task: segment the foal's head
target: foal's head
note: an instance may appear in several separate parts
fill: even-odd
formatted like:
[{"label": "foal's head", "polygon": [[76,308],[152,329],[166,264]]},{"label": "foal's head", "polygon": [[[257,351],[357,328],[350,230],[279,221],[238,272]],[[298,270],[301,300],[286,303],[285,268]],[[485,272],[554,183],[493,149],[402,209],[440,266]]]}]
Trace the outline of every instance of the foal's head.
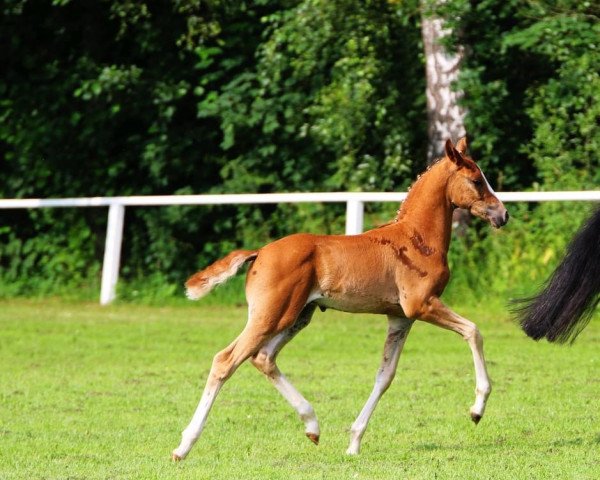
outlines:
[{"label": "foal's head", "polygon": [[450,178],[447,191],[452,204],[457,207],[467,209],[470,213],[487,221],[495,228],[499,228],[507,223],[509,215],[503,204],[496,196],[480,168],[466,152],[467,148],[467,138],[462,138],[455,147],[449,139],[445,145],[445,155],[457,168]]}]

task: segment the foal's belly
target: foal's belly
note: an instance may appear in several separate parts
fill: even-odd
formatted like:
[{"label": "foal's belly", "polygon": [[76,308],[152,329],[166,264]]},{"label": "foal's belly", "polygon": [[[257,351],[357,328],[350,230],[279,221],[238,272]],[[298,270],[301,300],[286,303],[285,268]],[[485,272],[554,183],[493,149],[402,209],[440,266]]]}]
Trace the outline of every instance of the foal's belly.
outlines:
[{"label": "foal's belly", "polygon": [[346,292],[342,293],[338,292],[317,292],[312,295],[310,300],[322,308],[328,308],[351,313],[366,313],[383,314],[397,316],[405,316],[400,304],[398,296],[393,294],[385,295],[377,294],[370,292]]}]

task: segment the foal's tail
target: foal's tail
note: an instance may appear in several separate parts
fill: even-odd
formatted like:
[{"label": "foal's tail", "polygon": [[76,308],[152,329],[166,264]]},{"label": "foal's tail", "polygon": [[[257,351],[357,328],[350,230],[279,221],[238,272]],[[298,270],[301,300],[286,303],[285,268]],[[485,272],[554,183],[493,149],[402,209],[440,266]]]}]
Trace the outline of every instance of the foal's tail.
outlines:
[{"label": "foal's tail", "polygon": [[567,248],[565,256],[547,282],[543,290],[533,297],[517,300],[515,311],[519,318],[520,324],[527,335],[536,340],[546,337],[548,341],[562,343],[573,341],[589,321],[600,298],[600,209],[598,209],[579,230]]},{"label": "foal's tail", "polygon": [[196,300],[204,296],[208,293],[216,286],[227,281],[230,277],[234,276],[244,263],[256,258],[258,254],[258,250],[237,250],[230,253],[225,257],[215,262],[206,268],[198,272],[189,278],[185,284],[186,288],[186,296],[191,300]]}]

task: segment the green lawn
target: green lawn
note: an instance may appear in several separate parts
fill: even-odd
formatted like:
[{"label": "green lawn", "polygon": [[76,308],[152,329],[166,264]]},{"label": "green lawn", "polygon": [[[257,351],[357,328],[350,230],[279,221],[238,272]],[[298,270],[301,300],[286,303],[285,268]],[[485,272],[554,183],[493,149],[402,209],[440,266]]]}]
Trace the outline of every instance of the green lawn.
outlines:
[{"label": "green lawn", "polygon": [[479,325],[486,342],[486,354],[494,387],[484,419],[477,427],[469,420],[468,409],[474,399],[474,377],[470,350],[459,336],[418,322],[409,336],[394,384],[383,398],[370,423],[358,458],[345,456],[349,428],[369,394],[379,362],[386,326],[384,317],[317,311],[311,325],[282,352],[280,367],[314,406],[321,424],[321,444],[317,448],[305,438],[300,420],[275,390],[250,364],[243,365],[221,391],[201,439],[184,462],[175,464],[168,460],[195,408],[214,354],[238,334],[247,318],[244,308],[197,305],[160,307],[121,305],[103,308],[93,304],[52,301],[2,301],[0,309],[0,479],[9,479],[335,479],[600,479],[600,388],[599,361],[600,322],[595,318],[572,347],[561,347],[527,340],[499,309],[486,313],[487,307],[456,309]]}]

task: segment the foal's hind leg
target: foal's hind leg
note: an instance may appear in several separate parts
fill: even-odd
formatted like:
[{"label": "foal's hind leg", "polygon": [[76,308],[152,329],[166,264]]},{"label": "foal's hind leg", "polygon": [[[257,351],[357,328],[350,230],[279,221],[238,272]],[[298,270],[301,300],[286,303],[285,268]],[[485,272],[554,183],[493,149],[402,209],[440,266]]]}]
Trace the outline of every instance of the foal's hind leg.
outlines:
[{"label": "foal's hind leg", "polygon": [[308,298],[310,285],[306,283],[301,284],[301,289],[297,285],[297,278],[290,278],[287,283],[281,281],[278,289],[268,289],[259,284],[254,291],[247,284],[247,294],[249,306],[249,314],[248,323],[238,338],[225,349],[218,353],[214,358],[210,373],[201,399],[190,423],[182,434],[182,441],[172,454],[173,460],[181,460],[187,455],[203,430],[208,414],[220,389],[224,383],[246,359],[256,354],[264,344],[280,333],[289,328],[297,319]]},{"label": "foal's hind leg", "polygon": [[350,444],[347,450],[346,454],[359,454],[361,440],[367,427],[369,420],[373,413],[379,400],[389,387],[395,375],[399,358],[403,348],[406,339],[410,331],[413,321],[405,318],[388,317],[389,326],[382,359],[381,365],[377,373],[374,387],[367,401],[359,415],[351,427],[351,437]]},{"label": "foal's hind leg", "polygon": [[251,328],[249,323],[239,337],[226,348],[215,355],[203,394],[191,421],[182,434],[181,444],[172,452],[172,459],[176,461],[185,458],[202,432],[208,415],[218,393],[225,382],[245,360],[256,352],[268,337],[266,332],[257,332]]},{"label": "foal's hind leg", "polygon": [[306,435],[313,443],[318,444],[320,431],[316,415],[312,406],[289,381],[281,372],[276,363],[276,357],[283,347],[301,330],[309,324],[316,305],[309,304],[303,309],[295,323],[290,327],[277,335],[270,340],[261,348],[259,352],[252,357],[251,361],[256,368],[261,371],[297,412],[303,422],[304,422]]},{"label": "foal's hind leg", "polygon": [[433,297],[428,300],[428,305],[425,312],[421,317],[421,319],[433,324],[453,331],[460,334],[468,343],[471,349],[473,357],[476,377],[476,398],[474,403],[470,410],[470,414],[473,421],[477,424],[481,419],[484,413],[487,400],[491,391],[491,382],[488,375],[483,350],[483,339],[476,325],[472,322],[462,317],[451,310],[436,297]]}]

